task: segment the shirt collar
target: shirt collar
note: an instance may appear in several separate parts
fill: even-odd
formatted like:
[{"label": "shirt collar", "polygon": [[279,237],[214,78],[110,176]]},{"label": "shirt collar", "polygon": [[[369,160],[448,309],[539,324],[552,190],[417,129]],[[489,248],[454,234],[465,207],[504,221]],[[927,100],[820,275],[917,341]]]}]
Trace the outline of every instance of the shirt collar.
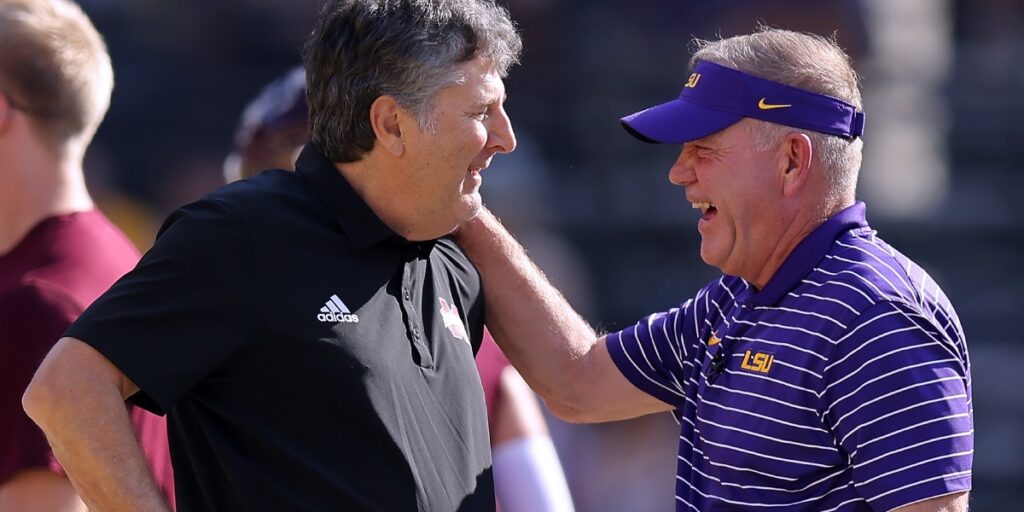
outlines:
[{"label": "shirt collar", "polygon": [[382,221],[338,170],[333,163],[310,143],[306,143],[296,162],[296,173],[308,182],[316,194],[350,241],[355,249],[360,251],[389,239],[406,242]]},{"label": "shirt collar", "polygon": [[869,227],[866,218],[866,206],[862,201],[842,210],[820,225],[798,244],[771,278],[764,288],[759,291],[750,286],[735,298],[740,305],[767,306],[777,302],[800,282],[825,256],[834,242],[843,234],[854,229]]}]

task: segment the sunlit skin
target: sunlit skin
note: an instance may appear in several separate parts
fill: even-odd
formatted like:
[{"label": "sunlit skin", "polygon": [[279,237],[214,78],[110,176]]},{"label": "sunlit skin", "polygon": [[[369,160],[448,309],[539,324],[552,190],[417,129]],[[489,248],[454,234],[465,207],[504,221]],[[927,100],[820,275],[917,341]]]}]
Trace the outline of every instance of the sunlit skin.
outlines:
[{"label": "sunlit skin", "polygon": [[16,107],[5,93],[0,90],[0,257],[12,250],[34,226],[47,217],[92,209],[93,204],[86,188],[81,167],[81,162],[88,140],[81,137],[56,144],[50,140],[40,136],[41,131],[32,115]]},{"label": "sunlit skin", "polygon": [[726,274],[741,277],[760,289],[764,286],[797,244],[830,215],[847,205],[823,205],[825,181],[822,172],[811,168],[811,150],[808,138],[800,133],[789,134],[775,149],[755,150],[755,139],[746,119],[717,133],[685,144],[677,160],[669,171],[669,181],[685,187],[687,200],[692,203],[711,203],[715,207],[705,210],[697,226],[702,239],[700,253],[703,260]]},{"label": "sunlit skin", "polygon": [[504,109],[505,89],[501,78],[488,60],[476,59],[455,66],[462,79],[457,84],[441,89],[434,99],[430,126],[421,127],[412,113],[388,96],[380,96],[370,108],[370,119],[377,138],[374,148],[360,161],[336,165],[381,219],[399,235],[411,241],[428,240],[444,236],[479,213],[482,203],[479,192],[483,172],[496,154],[512,152],[516,146],[516,139],[509,119]]},{"label": "sunlit skin", "polygon": [[477,59],[458,66],[465,78],[460,84],[441,90],[437,97],[433,120],[434,130],[412,130],[408,135],[406,147],[413,166],[409,172],[410,184],[420,191],[419,215],[426,219],[435,219],[444,235],[478,213],[482,203],[479,191],[482,181],[481,172],[489,166],[494,155],[514,151],[516,144],[515,135],[503,106],[506,97],[503,81],[486,60]]}]

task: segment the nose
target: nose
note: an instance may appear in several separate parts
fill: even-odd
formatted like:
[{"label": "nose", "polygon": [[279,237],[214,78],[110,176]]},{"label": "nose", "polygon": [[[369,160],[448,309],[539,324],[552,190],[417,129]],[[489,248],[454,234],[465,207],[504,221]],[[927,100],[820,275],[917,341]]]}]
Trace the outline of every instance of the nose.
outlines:
[{"label": "nose", "polygon": [[684,146],[675,162],[670,169],[668,174],[668,178],[671,184],[685,186],[691,184],[696,181],[696,175],[693,168],[691,155],[689,155]]},{"label": "nose", "polygon": [[489,136],[488,147],[493,147],[497,153],[509,153],[515,150],[517,143],[515,134],[511,124],[511,120],[503,107],[498,107],[496,115],[491,117],[492,123]]}]

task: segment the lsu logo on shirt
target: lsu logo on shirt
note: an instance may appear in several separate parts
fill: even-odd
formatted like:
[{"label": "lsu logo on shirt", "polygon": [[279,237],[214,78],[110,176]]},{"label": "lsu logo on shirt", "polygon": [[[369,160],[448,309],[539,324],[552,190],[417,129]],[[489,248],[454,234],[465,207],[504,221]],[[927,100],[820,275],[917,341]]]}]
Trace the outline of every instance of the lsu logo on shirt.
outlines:
[{"label": "lsu logo on shirt", "polygon": [[756,352],[751,350],[747,350],[744,355],[741,365],[741,369],[759,373],[767,374],[775,360],[775,355],[764,352]]}]

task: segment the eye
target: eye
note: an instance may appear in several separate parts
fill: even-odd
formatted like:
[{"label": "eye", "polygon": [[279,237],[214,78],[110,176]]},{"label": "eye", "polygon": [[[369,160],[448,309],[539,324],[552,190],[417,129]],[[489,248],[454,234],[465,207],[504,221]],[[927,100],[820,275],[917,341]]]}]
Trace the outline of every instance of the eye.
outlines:
[{"label": "eye", "polygon": [[696,145],[691,146],[694,153],[698,158],[704,159],[713,156],[714,150],[708,147],[704,146]]},{"label": "eye", "polygon": [[471,115],[478,120],[482,120],[481,121],[485,120],[489,117],[490,113],[490,109],[488,108],[474,113]]}]

